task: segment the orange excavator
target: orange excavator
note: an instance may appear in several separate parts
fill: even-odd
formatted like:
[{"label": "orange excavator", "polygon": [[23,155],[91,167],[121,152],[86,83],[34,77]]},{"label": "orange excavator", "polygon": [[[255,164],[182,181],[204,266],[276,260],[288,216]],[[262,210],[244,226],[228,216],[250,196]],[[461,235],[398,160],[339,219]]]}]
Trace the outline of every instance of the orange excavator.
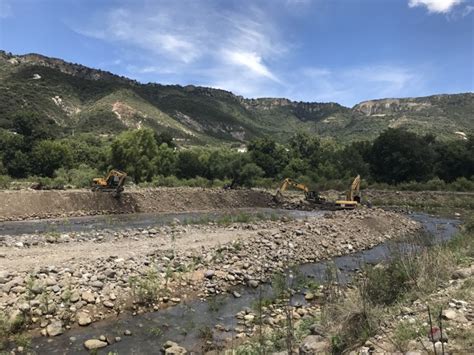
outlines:
[{"label": "orange excavator", "polygon": [[273,198],[276,202],[280,202],[283,196],[283,192],[287,190],[290,186],[303,191],[305,196],[305,200],[310,201],[308,202],[316,203],[320,204],[325,202],[325,198],[319,195],[320,194],[316,191],[309,190],[307,186],[301,183],[296,182],[289,178],[285,178],[279,188],[277,189],[276,193]]},{"label": "orange excavator", "polygon": [[114,197],[119,197],[121,192],[124,190],[124,185],[127,175],[126,173],[118,170],[113,169],[103,178],[94,178],[92,184],[92,191],[112,192]]}]

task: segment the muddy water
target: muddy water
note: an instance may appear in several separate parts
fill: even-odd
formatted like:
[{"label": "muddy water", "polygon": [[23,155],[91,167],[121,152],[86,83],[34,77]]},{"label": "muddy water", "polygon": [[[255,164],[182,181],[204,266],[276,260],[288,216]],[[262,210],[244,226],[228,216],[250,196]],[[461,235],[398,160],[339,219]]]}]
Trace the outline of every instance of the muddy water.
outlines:
[{"label": "muddy water", "polygon": [[58,232],[70,232],[93,231],[106,229],[113,230],[120,230],[136,228],[144,228],[153,226],[169,224],[177,220],[183,223],[190,223],[202,221],[203,219],[210,220],[216,220],[227,215],[246,214],[251,216],[257,214],[264,218],[287,216],[293,218],[302,218],[321,215],[325,212],[319,211],[305,211],[265,208],[241,208],[230,210],[204,211],[169,213],[144,213],[113,215],[105,215],[36,220],[0,222],[0,235],[17,235],[49,232],[53,231]]},{"label": "muddy water", "polygon": [[[133,317],[125,314],[115,319],[95,323],[85,328],[78,328],[70,331],[65,335],[54,338],[35,338],[32,343],[34,349],[40,354],[75,354],[88,353],[83,347],[84,341],[91,338],[97,338],[102,334],[112,338],[119,336],[123,339],[98,352],[104,354],[115,351],[119,354],[157,354],[165,341],[172,340],[192,351],[202,352],[202,341],[200,334],[207,329],[214,329],[215,325],[219,324],[230,330],[237,326],[235,314],[246,307],[252,307],[260,296],[266,297],[272,294],[271,286],[267,283],[260,290],[242,287],[237,290],[242,295],[240,299],[229,295],[221,295],[205,301],[194,301],[182,304],[163,310]],[[340,282],[347,282],[362,265],[368,263],[374,264],[384,261],[393,253],[418,247],[420,241],[400,240],[386,242],[372,249],[345,256],[337,257],[328,261],[300,266],[300,273],[306,277],[319,281],[324,281],[327,268],[337,266],[338,272],[338,278]],[[433,244],[449,240],[458,229],[459,221],[420,214],[413,214],[412,218],[423,223],[426,234],[423,242]],[[235,338],[236,334],[232,331],[226,332],[212,330],[216,341],[226,338]],[[123,336],[124,329],[128,329],[134,332],[132,336]],[[304,297],[297,296],[291,301],[304,303]],[[75,337],[74,341],[70,341],[70,337]]]}]

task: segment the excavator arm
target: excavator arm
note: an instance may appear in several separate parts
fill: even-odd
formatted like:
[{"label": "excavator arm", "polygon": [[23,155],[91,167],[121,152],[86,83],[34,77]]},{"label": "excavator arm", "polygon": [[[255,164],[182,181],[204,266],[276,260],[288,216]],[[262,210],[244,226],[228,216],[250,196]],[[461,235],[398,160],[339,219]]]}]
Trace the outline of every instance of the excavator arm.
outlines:
[{"label": "excavator arm", "polygon": [[275,200],[278,201],[281,199],[283,192],[287,190],[290,186],[296,189],[303,191],[305,195],[305,199],[312,202],[321,203],[325,199],[320,196],[318,192],[314,191],[310,191],[307,186],[301,183],[296,182],[289,178],[283,179],[283,181],[279,188],[278,188],[274,197]]}]

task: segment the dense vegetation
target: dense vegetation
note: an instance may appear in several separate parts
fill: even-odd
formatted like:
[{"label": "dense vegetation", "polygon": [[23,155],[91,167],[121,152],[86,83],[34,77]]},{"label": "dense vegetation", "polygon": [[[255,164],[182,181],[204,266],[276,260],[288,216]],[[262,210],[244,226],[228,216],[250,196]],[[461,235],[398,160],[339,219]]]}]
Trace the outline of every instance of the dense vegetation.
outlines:
[{"label": "dense vegetation", "polygon": [[[451,141],[439,141],[430,135],[420,136],[402,129],[388,129],[372,142],[366,141],[355,142],[344,146],[308,133],[296,133],[287,144],[280,144],[269,138],[258,138],[249,143],[244,153],[233,149],[210,147],[177,148],[171,136],[165,132],[160,134],[151,129],[128,130],[114,137],[100,137],[89,134],[70,135],[66,136],[60,134],[54,121],[42,120],[36,114],[26,113],[13,116],[11,130],[0,130],[0,173],[4,187],[12,179],[26,179],[43,182],[47,186],[58,187],[68,185],[84,187],[89,185],[92,177],[102,175],[111,167],[126,171],[134,183],[171,186],[182,185],[217,186],[232,182],[236,186],[270,186],[287,176],[316,188],[343,187],[355,174],[361,174],[366,181],[372,183],[399,184],[413,182],[423,183],[430,182],[430,188],[444,188],[446,183],[455,183],[458,190],[471,190],[474,173],[474,139]],[[343,181],[342,186],[335,186],[334,182]]]}]

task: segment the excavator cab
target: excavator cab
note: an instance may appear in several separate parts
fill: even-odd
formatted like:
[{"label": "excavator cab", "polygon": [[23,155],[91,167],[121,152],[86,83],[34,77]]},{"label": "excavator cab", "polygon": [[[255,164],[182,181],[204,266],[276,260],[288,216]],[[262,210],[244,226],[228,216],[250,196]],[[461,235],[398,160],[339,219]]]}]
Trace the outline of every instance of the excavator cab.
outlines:
[{"label": "excavator cab", "polygon": [[123,184],[124,185],[127,174],[121,171],[113,169],[108,173],[106,177],[102,178],[94,178],[92,184],[92,191],[112,192],[114,197],[119,197],[121,192],[124,190]]}]

